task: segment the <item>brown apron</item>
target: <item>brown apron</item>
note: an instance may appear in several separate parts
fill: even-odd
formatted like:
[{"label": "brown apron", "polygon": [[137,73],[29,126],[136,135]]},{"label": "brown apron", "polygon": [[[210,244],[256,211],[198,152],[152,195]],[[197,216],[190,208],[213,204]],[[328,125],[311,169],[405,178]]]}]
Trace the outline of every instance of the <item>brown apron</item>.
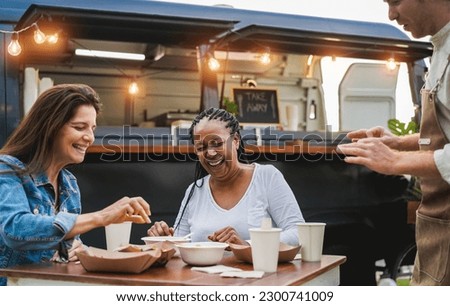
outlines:
[{"label": "brown apron", "polygon": [[[417,251],[411,285],[450,285],[450,185],[440,177],[436,178],[421,178],[422,200],[417,212],[416,221],[416,237]],[[436,115],[437,91],[440,85],[439,81],[436,86],[430,90],[422,90],[422,116],[419,145],[421,150],[429,150],[434,151],[442,148],[449,142],[442,130]],[[448,62],[441,80],[450,64],[450,55]]]}]

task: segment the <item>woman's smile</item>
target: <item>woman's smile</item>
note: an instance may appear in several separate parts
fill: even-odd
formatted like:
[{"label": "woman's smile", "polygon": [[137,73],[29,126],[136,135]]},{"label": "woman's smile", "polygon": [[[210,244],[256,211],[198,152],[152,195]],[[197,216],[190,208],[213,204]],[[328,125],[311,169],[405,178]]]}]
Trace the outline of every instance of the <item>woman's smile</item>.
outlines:
[{"label": "woman's smile", "polygon": [[211,167],[215,167],[219,165],[223,162],[223,159],[219,159],[217,160],[207,160],[208,165],[213,166]]},{"label": "woman's smile", "polygon": [[85,145],[73,144],[73,147],[80,153],[84,155],[85,155],[86,151],[89,146],[90,145]]}]

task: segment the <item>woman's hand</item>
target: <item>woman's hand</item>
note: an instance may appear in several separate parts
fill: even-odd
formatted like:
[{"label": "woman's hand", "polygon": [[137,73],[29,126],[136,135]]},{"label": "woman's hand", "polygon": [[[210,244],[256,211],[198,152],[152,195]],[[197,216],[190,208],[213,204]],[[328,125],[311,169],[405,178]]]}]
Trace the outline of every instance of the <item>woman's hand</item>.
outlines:
[{"label": "woman's hand", "polygon": [[172,236],[174,232],[174,230],[173,228],[168,226],[164,221],[159,221],[161,222],[155,222],[153,226],[147,231],[148,236]]},{"label": "woman's hand", "polygon": [[124,197],[100,211],[78,215],[75,224],[72,228],[65,236],[66,239],[74,238],[78,235],[85,233],[95,228],[102,227],[115,223],[122,223],[126,221],[130,221],[136,223],[150,223],[151,221],[149,217],[151,215],[150,206],[142,197]]},{"label": "woman's hand", "polygon": [[60,251],[56,251],[50,261],[55,262],[62,263],[73,262],[78,261],[78,258],[76,254],[78,252],[84,251],[85,247],[81,241],[82,240],[74,239],[71,248],[66,252],[67,251],[62,250],[61,252],[63,252],[67,255],[63,257]]},{"label": "woman's hand", "polygon": [[75,239],[73,242],[72,247],[69,249],[68,254],[68,258],[69,262],[79,261],[77,260],[79,260],[76,254],[77,252],[81,252],[85,250],[85,247],[81,241],[82,240]]},{"label": "woman's hand", "polygon": [[121,223],[127,221],[131,221],[135,223],[150,223],[151,221],[149,217],[151,215],[150,206],[142,197],[124,197],[111,205],[100,211],[105,226],[114,223]]},{"label": "woman's hand", "polygon": [[214,232],[213,234],[208,236],[208,239],[212,241],[237,244],[243,245],[247,244],[245,240],[241,239],[239,235],[237,233],[234,228],[233,228],[229,226]]}]

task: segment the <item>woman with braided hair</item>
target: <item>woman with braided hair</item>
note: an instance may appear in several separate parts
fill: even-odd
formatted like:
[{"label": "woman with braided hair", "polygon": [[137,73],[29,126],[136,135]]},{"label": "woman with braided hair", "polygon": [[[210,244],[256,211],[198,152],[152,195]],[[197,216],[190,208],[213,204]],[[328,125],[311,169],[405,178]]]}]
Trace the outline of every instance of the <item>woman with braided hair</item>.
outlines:
[{"label": "woman with braided hair", "polygon": [[198,159],[196,167],[195,180],[187,190],[173,229],[163,221],[157,222],[148,230],[148,236],[176,235],[180,236],[192,233],[192,242],[211,240],[214,241],[241,244],[245,244],[249,237],[249,228],[260,227],[263,217],[271,217],[274,226],[282,229],[280,241],[287,244],[298,245],[298,237],[296,223],[305,222],[293,192],[280,172],[274,166],[255,163],[250,164],[245,161],[244,146],[240,133],[238,120],[231,114],[223,109],[209,108],[198,115],[194,120],[189,131]]}]

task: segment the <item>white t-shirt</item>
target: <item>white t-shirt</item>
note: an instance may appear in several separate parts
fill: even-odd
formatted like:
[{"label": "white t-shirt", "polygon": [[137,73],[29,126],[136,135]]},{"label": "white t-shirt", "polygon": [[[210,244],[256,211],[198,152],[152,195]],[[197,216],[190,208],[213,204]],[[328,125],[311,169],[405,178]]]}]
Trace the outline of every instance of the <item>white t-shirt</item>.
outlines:
[{"label": "white t-shirt", "polygon": [[[192,197],[187,206],[175,234],[177,236],[193,233],[192,242],[208,241],[208,235],[227,226],[233,227],[242,239],[246,240],[250,239],[248,228],[260,228],[263,217],[272,217],[273,227],[282,228],[280,241],[290,245],[299,245],[296,223],[305,222],[294,194],[284,178],[281,172],[272,165],[263,165],[254,163],[255,167],[251,181],[245,193],[238,203],[230,210],[222,209],[215,201],[211,192],[209,183],[210,175],[204,177],[202,187],[196,187]],[[186,191],[175,225],[178,224],[190,190],[192,185]],[[201,186],[201,179],[196,183]]]},{"label": "white t-shirt", "polygon": [[[429,89],[434,87],[437,82],[442,76],[450,54],[450,22],[430,39],[434,48],[429,73],[426,82],[426,88]],[[437,116],[442,129],[449,141],[450,139],[450,65],[446,70],[440,87],[437,92],[438,103],[436,104],[437,112]],[[443,149],[434,151],[434,155],[435,163],[443,179],[447,181],[450,185],[450,144],[447,144]]]}]

